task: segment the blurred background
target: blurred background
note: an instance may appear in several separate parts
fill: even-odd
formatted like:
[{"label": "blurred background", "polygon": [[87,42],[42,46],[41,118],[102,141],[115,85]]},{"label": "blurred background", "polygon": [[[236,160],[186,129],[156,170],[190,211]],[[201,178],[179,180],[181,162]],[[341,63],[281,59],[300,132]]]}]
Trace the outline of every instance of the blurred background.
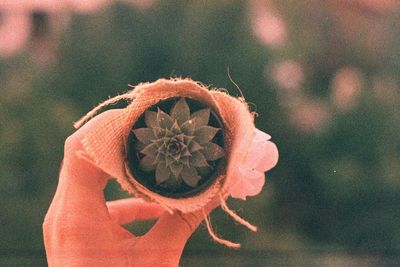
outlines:
[{"label": "blurred background", "polygon": [[[228,204],[242,216],[259,227],[259,232],[254,234],[237,224],[223,212],[215,211],[211,218],[216,232],[224,238],[242,243],[242,250],[233,250],[214,243],[202,225],[189,241],[182,259],[183,266],[228,265],[284,265],[365,266],[400,264],[400,8],[398,0],[313,0],[295,1],[249,0],[189,1],[131,0],[0,0],[0,265],[45,265],[41,223],[55,191],[65,138],[74,131],[72,124],[99,102],[129,89],[128,85],[165,77],[189,77],[215,87],[228,89],[231,95],[241,96],[228,77],[228,69],[234,81],[240,86],[253,111],[257,111],[256,126],[271,135],[280,152],[280,162],[267,176],[263,193],[246,201],[232,200]],[[116,182],[110,182],[105,191],[107,199],[126,197]],[[147,230],[150,224],[138,223],[127,227],[139,232]]]}]

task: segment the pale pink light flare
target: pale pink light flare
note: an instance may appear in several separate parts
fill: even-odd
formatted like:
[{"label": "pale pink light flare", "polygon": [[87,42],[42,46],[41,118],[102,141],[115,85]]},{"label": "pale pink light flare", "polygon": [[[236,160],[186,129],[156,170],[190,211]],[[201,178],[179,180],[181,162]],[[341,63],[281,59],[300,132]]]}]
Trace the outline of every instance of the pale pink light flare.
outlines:
[{"label": "pale pink light flare", "polygon": [[301,103],[294,108],[289,112],[289,118],[292,125],[302,132],[307,133],[318,132],[324,129],[327,125],[331,117],[331,114],[327,105],[320,101],[314,100],[309,100]]},{"label": "pale pink light flare", "polygon": [[[50,17],[50,24],[56,24],[60,22],[59,17],[65,18],[70,17],[73,12],[85,14],[93,13],[113,4],[118,1],[127,3],[141,9],[146,9],[152,6],[155,0],[0,0],[1,21],[0,26],[0,57],[11,57],[21,53],[31,38],[32,20],[32,13],[37,12],[44,13]],[[53,25],[55,28],[65,28],[63,23],[67,20],[63,20],[61,27],[58,25]],[[34,43],[33,47],[39,46]],[[39,54],[44,51],[43,49]]]},{"label": "pale pink light flare", "polygon": [[346,111],[351,109],[355,107],[358,101],[361,91],[362,84],[364,79],[362,73],[358,70],[354,68],[350,67],[345,67],[338,70],[335,75],[332,81],[331,88],[331,98],[333,103],[338,109],[342,111]]},{"label": "pale pink light flare", "polygon": [[84,0],[86,1],[78,0],[68,0],[71,6],[71,9],[79,13],[87,14],[96,12],[103,8],[112,4],[114,4],[115,0]]},{"label": "pale pink light flare", "polygon": [[272,5],[271,1],[264,1],[254,0],[250,2],[250,12],[249,12],[251,24],[254,35],[258,38],[260,42],[267,46],[274,47],[274,48],[283,46],[287,40],[287,29],[286,24],[282,18],[274,8]]},{"label": "pale pink light flare", "polygon": [[9,14],[11,15],[19,13],[26,13],[26,14],[37,11],[40,12],[44,12],[49,13],[58,12],[68,8],[69,6],[69,0],[56,0],[58,1],[52,0],[0,0],[0,10],[5,14]]},{"label": "pale pink light flare", "polygon": [[30,18],[27,14],[23,13],[18,13],[12,14],[8,13],[4,13],[2,16],[2,21],[0,25],[0,55],[4,57],[10,57],[14,56],[22,51],[26,43],[29,39],[31,30],[31,23]]},{"label": "pale pink light flare", "polygon": [[291,93],[298,91],[301,87],[304,80],[304,73],[303,68],[297,61],[290,60],[280,62],[273,66],[272,73],[272,78],[277,85],[286,92]]},{"label": "pale pink light flare", "polygon": [[248,154],[243,164],[239,164],[236,168],[236,172],[234,176],[236,180],[234,184],[230,187],[229,192],[232,197],[245,200],[247,196],[254,196],[260,193],[265,182],[265,172],[273,168],[277,164],[279,156],[278,150],[275,144],[270,141],[271,136],[257,129],[256,129],[254,138],[248,152]]}]

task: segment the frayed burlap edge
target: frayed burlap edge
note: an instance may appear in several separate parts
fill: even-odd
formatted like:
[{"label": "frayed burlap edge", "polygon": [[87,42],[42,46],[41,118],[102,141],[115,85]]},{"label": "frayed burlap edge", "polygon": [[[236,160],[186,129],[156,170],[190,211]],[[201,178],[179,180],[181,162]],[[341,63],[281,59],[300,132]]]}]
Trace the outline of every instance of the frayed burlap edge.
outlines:
[{"label": "frayed burlap edge", "polygon": [[[235,126],[241,121],[236,113],[241,110],[243,114],[248,114],[248,122],[247,129],[251,134],[253,129],[248,129],[249,125],[253,127],[253,119],[249,112],[246,104],[236,99],[221,91],[209,88],[201,84],[190,79],[161,79],[151,83],[145,83],[135,86],[133,90],[123,95],[112,98],[101,104],[90,112],[77,123],[76,127],[80,126],[92,117],[104,107],[120,100],[125,99],[131,102],[124,110],[121,116],[113,120],[108,122],[104,128],[115,129],[114,133],[106,133],[109,135],[117,134],[125,145],[132,126],[143,112],[148,108],[162,100],[178,96],[192,98],[208,105],[220,116],[225,129],[224,137],[227,154],[227,160],[228,164],[226,172],[229,173],[231,158],[239,158],[237,154],[233,156],[231,152],[237,129],[241,125]],[[221,175],[204,191],[197,194],[197,195],[185,198],[175,199],[162,196],[149,190],[138,182],[130,172],[126,165],[126,162],[120,162],[122,168],[118,173],[124,174],[115,177],[121,185],[123,189],[138,196],[154,201],[162,205],[171,211],[178,210],[184,213],[191,212],[199,210],[203,207],[220,193],[226,196],[228,192],[224,188],[227,175]],[[105,166],[111,159],[104,159],[102,153],[107,153],[101,147],[104,142],[103,137],[105,133],[101,129],[97,129],[86,136],[83,141],[84,148],[93,161],[101,168]],[[124,144],[123,149],[117,146],[109,147],[106,150],[120,150],[116,153],[123,153],[122,158],[126,159],[126,148]],[[247,142],[246,148],[250,144],[251,140]],[[219,102],[223,103],[224,107],[222,108]]]},{"label": "frayed burlap edge", "polygon": [[[218,89],[210,89],[202,84],[189,79],[160,79],[152,83],[143,83],[136,86],[131,91],[107,100],[95,108],[74,125],[78,128],[104,108],[121,100],[128,100],[130,103],[119,116],[106,124],[109,129],[115,129],[114,133],[119,142],[112,143],[112,147],[102,149],[105,133],[98,129],[88,134],[82,141],[85,150],[93,162],[101,168],[109,169],[106,165],[111,161],[110,166],[116,164],[102,155],[111,151],[124,160],[119,163],[119,170],[115,171],[115,177],[123,189],[139,197],[158,203],[166,208],[171,213],[176,210],[186,213],[202,210],[212,200],[220,201],[223,208],[231,217],[254,232],[257,228],[241,218],[227,207],[225,200],[229,194],[229,187],[240,177],[236,177],[235,167],[244,161],[253,137],[255,128],[253,115],[244,101],[228,95],[225,91]],[[191,98],[209,105],[220,117],[225,128],[224,136],[228,162],[225,174],[221,175],[205,190],[192,197],[175,199],[162,196],[149,190],[138,182],[131,173],[126,162],[126,142],[132,126],[145,110],[162,100],[178,96]],[[218,238],[213,232],[207,217],[205,217],[207,228],[214,240],[231,247],[238,247],[238,244]]]}]

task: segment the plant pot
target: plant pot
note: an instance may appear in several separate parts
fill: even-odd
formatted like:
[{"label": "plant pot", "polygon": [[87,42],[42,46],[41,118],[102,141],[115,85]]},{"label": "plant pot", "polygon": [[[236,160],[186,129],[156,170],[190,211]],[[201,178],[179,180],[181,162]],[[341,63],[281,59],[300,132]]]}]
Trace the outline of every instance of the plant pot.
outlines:
[{"label": "plant pot", "polygon": [[[140,152],[139,145],[140,142],[134,132],[135,129],[146,128],[145,117],[145,113],[143,113],[133,126],[128,138],[127,153],[128,166],[135,180],[151,191],[163,196],[173,198],[183,198],[193,196],[205,190],[215,181],[217,177],[225,172],[226,162],[226,155],[215,160],[206,160],[210,168],[198,168],[197,171],[199,176],[201,177],[196,186],[194,187],[189,186],[183,182],[173,186],[167,182],[157,184],[155,171],[143,171],[139,166],[140,161],[144,156],[144,154]],[[216,128],[220,128],[211,141],[225,150],[225,144],[224,127],[217,113],[211,109],[208,125]],[[171,110],[181,97],[175,97],[160,101],[146,110],[157,112],[159,109],[169,114]],[[193,113],[202,109],[209,108],[208,106],[196,100],[189,98],[184,98],[190,109],[190,113]]]}]

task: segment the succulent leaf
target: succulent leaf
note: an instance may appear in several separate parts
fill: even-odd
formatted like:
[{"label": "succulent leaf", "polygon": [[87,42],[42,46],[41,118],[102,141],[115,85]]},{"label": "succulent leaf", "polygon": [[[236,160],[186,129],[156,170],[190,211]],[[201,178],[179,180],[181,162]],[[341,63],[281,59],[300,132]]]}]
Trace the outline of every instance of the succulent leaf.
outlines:
[{"label": "succulent leaf", "polygon": [[206,176],[210,175],[210,174],[212,170],[213,169],[209,166],[207,167],[200,167],[196,168],[197,171],[200,176]]},{"label": "succulent leaf", "polygon": [[[161,128],[157,126],[158,127],[151,128],[153,132],[153,134],[155,137],[155,139],[161,138],[165,136],[166,134],[166,130]],[[157,124],[158,126],[158,123]]]},{"label": "succulent leaf", "polygon": [[149,128],[140,128],[133,130],[133,131],[137,139],[142,143],[146,145],[150,144],[152,139],[156,138],[155,137],[152,130]]},{"label": "succulent leaf", "polygon": [[184,136],[184,142],[188,144],[189,143],[194,139],[194,136]]},{"label": "succulent leaf", "polygon": [[191,141],[193,142],[190,142],[189,147],[189,151],[194,152],[195,152],[204,148],[195,141]]},{"label": "succulent leaf", "polygon": [[177,120],[180,125],[181,125],[188,120],[189,120],[190,116],[190,110],[188,105],[184,98],[180,98],[171,110],[170,115],[173,119]]},{"label": "succulent leaf", "polygon": [[199,167],[205,167],[209,166],[205,157],[202,153],[198,152],[194,152],[191,157],[190,159],[190,163],[192,166]]},{"label": "succulent leaf", "polygon": [[188,148],[185,148],[182,152],[181,156],[182,155],[184,157],[190,157],[192,155],[190,151],[192,151]]},{"label": "succulent leaf", "polygon": [[175,178],[172,174],[170,177],[170,178],[160,185],[163,187],[168,189],[174,191],[178,189],[182,184],[182,179]]},{"label": "succulent leaf", "polygon": [[158,107],[157,117],[157,121],[160,127],[164,129],[170,129],[172,126],[174,122],[174,120],[166,113],[160,109]]},{"label": "succulent leaf", "polygon": [[141,159],[139,163],[139,168],[146,172],[153,171],[155,168],[156,167],[154,163],[155,159],[156,158],[152,156],[154,155],[147,155]]},{"label": "succulent leaf", "polygon": [[216,134],[216,133],[221,129],[210,126],[206,125],[208,126],[201,126],[200,128],[196,129],[194,136],[194,140],[198,142],[201,145],[207,144],[209,142],[213,139]]},{"label": "succulent leaf", "polygon": [[216,160],[224,156],[225,154],[223,148],[218,145],[214,143],[210,142],[204,148],[204,149],[203,153],[207,160],[212,161]]},{"label": "succulent leaf", "polygon": [[165,137],[169,137],[170,138],[175,136],[176,135],[172,130],[166,129],[165,132]]},{"label": "succulent leaf", "polygon": [[182,131],[180,127],[179,126],[178,122],[176,121],[175,121],[171,129],[172,132],[176,135],[181,133]]},{"label": "succulent leaf", "polygon": [[170,173],[169,168],[165,165],[166,164],[161,162],[159,163],[158,163],[155,174],[156,182],[158,184],[160,184],[164,182],[169,179],[170,175]]},{"label": "succulent leaf", "polygon": [[175,138],[179,141],[183,143],[186,141],[184,141],[185,139],[185,134],[179,133],[181,134],[176,135]]},{"label": "succulent leaf", "polygon": [[160,162],[164,162],[165,164],[165,160],[161,155],[161,153],[157,152],[157,153],[154,160],[153,164],[156,165]]},{"label": "succulent leaf", "polygon": [[151,143],[148,145],[142,150],[140,152],[146,155],[155,155],[157,153],[158,147],[156,143]]},{"label": "succulent leaf", "polygon": [[210,113],[210,109],[208,108],[204,109],[202,109],[193,113],[191,117],[191,119],[195,122],[196,128],[207,125],[209,121]]},{"label": "succulent leaf", "polygon": [[184,163],[182,164],[188,167],[190,166],[190,164],[189,160],[190,156],[184,156],[181,158],[181,162]]},{"label": "succulent leaf", "polygon": [[178,178],[183,168],[183,164],[180,162],[175,162],[173,163],[169,166],[172,174],[177,178]]},{"label": "succulent leaf", "polygon": [[188,120],[182,124],[182,128],[181,126],[183,132],[185,133],[183,134],[189,135],[193,135],[195,130],[195,124],[194,120],[190,119]]},{"label": "succulent leaf", "polygon": [[165,159],[165,163],[168,168],[175,160],[174,161],[173,157],[169,156],[166,156]]},{"label": "succulent leaf", "polygon": [[157,120],[157,112],[151,111],[147,110],[149,111],[145,111],[145,123],[148,128],[154,128],[159,127]]},{"label": "succulent leaf", "polygon": [[144,144],[140,142],[137,142],[135,145],[135,146],[136,151],[142,151],[147,145]]},{"label": "succulent leaf", "polygon": [[208,176],[215,166],[214,162],[210,165],[208,161],[212,162],[219,159],[225,155],[223,148],[212,142],[216,134],[220,129],[208,125],[210,114],[209,108],[199,110],[190,115],[190,109],[185,99],[181,98],[173,106],[168,114],[159,108],[157,112],[151,111],[146,111],[144,117],[147,128],[141,128],[133,130],[138,142],[136,147],[143,157],[140,160],[139,167],[142,171],[149,172],[155,171],[155,179],[157,185],[173,190],[177,190],[183,183],[190,187],[196,187],[199,183],[203,176]]},{"label": "succulent leaf", "polygon": [[193,167],[189,168],[185,166],[183,169],[181,174],[182,178],[186,184],[192,187],[196,187],[201,178],[202,177],[198,175],[196,168]]}]

